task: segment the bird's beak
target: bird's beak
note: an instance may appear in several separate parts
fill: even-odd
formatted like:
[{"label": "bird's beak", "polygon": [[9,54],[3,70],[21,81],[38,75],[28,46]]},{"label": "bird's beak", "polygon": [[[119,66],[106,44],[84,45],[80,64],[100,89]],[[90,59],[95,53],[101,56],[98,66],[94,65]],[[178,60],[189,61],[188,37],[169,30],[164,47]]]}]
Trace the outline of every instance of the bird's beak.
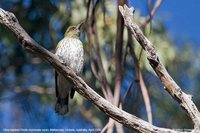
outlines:
[{"label": "bird's beak", "polygon": [[83,21],[79,23],[76,27],[76,29],[80,30],[80,29],[83,25],[85,22],[86,21]]}]

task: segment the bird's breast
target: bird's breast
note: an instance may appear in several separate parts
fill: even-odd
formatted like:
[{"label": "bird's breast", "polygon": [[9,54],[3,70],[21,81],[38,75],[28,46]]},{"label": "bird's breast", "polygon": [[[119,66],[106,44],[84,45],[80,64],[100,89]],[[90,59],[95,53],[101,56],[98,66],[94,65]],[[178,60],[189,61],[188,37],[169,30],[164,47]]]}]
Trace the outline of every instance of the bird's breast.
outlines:
[{"label": "bird's breast", "polygon": [[82,42],[78,39],[74,38],[65,38],[63,39],[59,42],[57,47],[56,50],[56,55],[61,59],[63,63],[72,69],[77,73],[80,73],[82,69],[83,65],[83,60],[84,62],[83,56],[84,54]]}]

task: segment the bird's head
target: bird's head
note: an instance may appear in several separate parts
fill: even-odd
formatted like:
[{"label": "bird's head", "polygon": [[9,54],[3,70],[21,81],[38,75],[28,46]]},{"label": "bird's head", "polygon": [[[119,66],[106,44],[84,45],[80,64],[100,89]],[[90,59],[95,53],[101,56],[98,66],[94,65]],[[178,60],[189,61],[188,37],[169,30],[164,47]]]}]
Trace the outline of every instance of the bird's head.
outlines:
[{"label": "bird's head", "polygon": [[80,36],[80,29],[84,22],[80,22],[82,23],[77,24],[79,25],[73,26],[68,27],[65,33],[65,37],[77,38],[77,40]]}]

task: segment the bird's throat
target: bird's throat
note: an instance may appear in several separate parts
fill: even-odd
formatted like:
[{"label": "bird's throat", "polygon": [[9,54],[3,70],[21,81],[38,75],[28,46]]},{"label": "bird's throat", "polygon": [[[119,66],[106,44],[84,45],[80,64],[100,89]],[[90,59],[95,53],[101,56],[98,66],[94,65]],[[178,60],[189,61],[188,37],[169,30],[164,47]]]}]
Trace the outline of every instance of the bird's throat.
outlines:
[{"label": "bird's throat", "polygon": [[79,33],[75,33],[71,32],[69,33],[65,33],[65,37],[72,38],[80,39],[79,38],[80,34]]}]

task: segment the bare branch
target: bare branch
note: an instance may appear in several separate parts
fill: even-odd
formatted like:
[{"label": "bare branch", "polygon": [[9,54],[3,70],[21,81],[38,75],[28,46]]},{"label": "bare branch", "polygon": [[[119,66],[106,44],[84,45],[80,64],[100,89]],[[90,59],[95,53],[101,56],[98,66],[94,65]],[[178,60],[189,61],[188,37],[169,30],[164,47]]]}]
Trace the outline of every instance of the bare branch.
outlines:
[{"label": "bare branch", "polygon": [[130,85],[129,85],[127,90],[124,95],[121,101],[123,103],[124,103],[128,96],[133,86],[133,83],[136,81],[134,80],[133,80]]},{"label": "bare branch", "polygon": [[128,31],[128,47],[129,45],[131,55],[134,61],[134,66],[137,79],[138,81],[139,79],[139,82],[140,86],[144,101],[147,113],[147,115],[149,123],[153,124],[152,123],[152,114],[150,100],[148,92],[145,84],[143,78],[142,73],[139,66],[139,62],[137,58],[134,50],[132,44],[133,46],[133,42],[132,37],[130,31]]},{"label": "bare branch", "polygon": [[102,128],[100,133],[104,133],[107,129],[109,124],[109,122]]},{"label": "bare branch", "polygon": [[149,0],[148,3],[148,4],[150,11],[149,15],[146,19],[146,21],[140,26],[142,27],[146,26],[149,22],[151,22],[152,19],[155,13],[160,6],[162,2],[162,0],[156,0],[156,2],[153,8],[152,7],[152,0]]},{"label": "bare branch", "polygon": [[139,28],[133,21],[133,12],[134,8],[128,8],[125,4],[124,7],[120,6],[119,5],[119,9],[124,18],[125,24],[132,33],[136,39],[142,47],[146,52],[147,56],[147,60],[148,59],[150,64],[160,79],[164,86],[164,87],[169,93],[180,105],[189,115],[192,120],[194,124],[194,128],[197,130],[200,130],[200,114],[196,106],[191,99],[191,96],[184,93],[181,89],[171,77],[168,73],[164,66],[160,61],[158,55],[157,57],[156,51],[152,43],[147,39]]},{"label": "bare branch", "polygon": [[[100,1],[97,1],[92,9],[92,13],[90,21],[88,19],[88,22],[87,35],[90,48],[90,55],[91,65],[92,71],[96,78],[100,83],[102,91],[104,95],[107,100],[112,101],[113,96],[112,93],[111,89],[108,84],[106,77],[106,74],[103,65],[101,53],[100,46],[99,42],[97,29],[96,24],[96,11]],[[99,71],[98,72],[95,66],[94,68],[94,61],[92,57],[94,53],[95,55],[98,66]],[[93,49],[96,52],[92,52]],[[96,46],[96,50],[95,48],[94,46]],[[89,10],[88,11],[89,13]]]},{"label": "bare branch", "polygon": [[139,80],[140,86],[142,93],[145,105],[147,113],[147,115],[149,123],[153,124],[152,123],[152,114],[150,100],[147,88],[144,82],[141,70],[139,68]]},{"label": "bare branch", "polygon": [[15,16],[11,13],[4,10],[0,8],[0,23],[2,24],[12,31],[17,38],[23,48],[27,51],[39,57],[50,64],[51,65],[66,78],[72,83],[74,84],[75,88],[74,88],[77,92],[97,106],[100,110],[113,119],[118,122],[128,127],[130,127],[138,131],[146,133],[161,133],[159,132],[166,133],[177,133],[180,131],[170,130],[172,129],[161,128],[154,126],[143,120],[120,109],[113,105],[98,94],[91,88],[78,76],[68,67],[65,66],[59,61],[57,56],[45,49],[33,40],[20,25],[17,20]]},{"label": "bare branch", "polygon": [[[115,51],[115,65],[116,71],[115,80],[114,97],[114,105],[118,107],[120,103],[120,96],[122,83],[123,77],[122,63],[123,47],[123,37],[124,25],[123,18],[118,9],[117,14],[117,29],[116,34]],[[122,5],[127,3],[127,1],[125,0],[117,0],[118,5]],[[113,122],[113,128],[115,123],[116,126],[116,129],[119,130],[120,130],[120,127],[122,132],[123,130],[123,128],[116,124],[116,122]]]},{"label": "bare branch", "polygon": [[[122,56],[123,40],[123,35],[124,25],[123,18],[119,11],[117,13],[117,30],[115,46],[115,55],[116,71],[115,85],[114,96],[114,105],[118,106],[120,97],[121,86],[122,82]],[[122,5],[126,3],[126,0],[118,0],[118,5]]]}]

